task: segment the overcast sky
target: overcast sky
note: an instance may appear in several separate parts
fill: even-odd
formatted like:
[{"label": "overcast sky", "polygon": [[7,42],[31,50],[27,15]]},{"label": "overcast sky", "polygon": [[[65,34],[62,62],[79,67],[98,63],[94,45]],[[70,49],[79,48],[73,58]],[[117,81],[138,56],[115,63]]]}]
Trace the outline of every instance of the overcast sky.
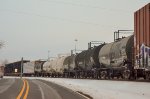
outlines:
[{"label": "overcast sky", "polygon": [[98,41],[113,42],[113,32],[119,29],[134,29],[134,12],[146,4],[150,2],[149,0],[0,0],[0,40],[5,41],[5,47],[0,50],[0,61],[7,59],[11,62],[14,61],[19,60],[23,57],[28,60],[45,59],[48,57],[48,50],[50,51],[49,56],[53,57],[61,53],[70,53],[70,49],[75,49],[75,39],[77,39],[77,49],[87,49],[87,43],[91,41]]}]

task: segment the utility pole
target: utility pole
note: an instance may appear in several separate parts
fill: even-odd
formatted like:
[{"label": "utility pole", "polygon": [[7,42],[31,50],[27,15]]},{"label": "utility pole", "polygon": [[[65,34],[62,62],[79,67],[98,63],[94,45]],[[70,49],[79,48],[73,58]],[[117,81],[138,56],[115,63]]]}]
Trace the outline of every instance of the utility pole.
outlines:
[{"label": "utility pole", "polygon": [[48,50],[48,61],[50,57],[49,56],[50,50]]},{"label": "utility pole", "polygon": [[23,58],[22,56],[21,63],[21,73],[20,78],[22,79],[23,67]]},{"label": "utility pole", "polygon": [[77,47],[76,49],[77,44],[76,46],[78,40],[77,39],[73,40],[75,41],[75,55],[76,53]]}]

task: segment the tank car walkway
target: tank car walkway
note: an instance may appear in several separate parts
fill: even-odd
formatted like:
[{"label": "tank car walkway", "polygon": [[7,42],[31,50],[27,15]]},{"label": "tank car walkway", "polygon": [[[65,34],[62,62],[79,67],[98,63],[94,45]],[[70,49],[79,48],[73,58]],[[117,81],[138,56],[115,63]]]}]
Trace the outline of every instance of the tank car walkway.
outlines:
[{"label": "tank car walkway", "polygon": [[50,82],[46,81],[33,79],[29,79],[9,78],[3,78],[5,79],[0,79],[0,99],[87,99],[81,95],[78,94],[66,88]]}]

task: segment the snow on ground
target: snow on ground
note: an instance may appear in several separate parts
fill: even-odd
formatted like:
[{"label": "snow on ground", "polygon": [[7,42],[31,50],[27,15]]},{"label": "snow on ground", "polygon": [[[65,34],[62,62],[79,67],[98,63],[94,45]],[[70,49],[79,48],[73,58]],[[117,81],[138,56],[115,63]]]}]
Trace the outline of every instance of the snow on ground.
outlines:
[{"label": "snow on ground", "polygon": [[150,83],[146,82],[136,82],[120,81],[116,81],[102,80],[98,80],[80,79],[75,79],[57,78],[49,78],[33,77],[27,78],[30,79],[40,79],[56,83],[57,84],[61,85],[70,89],[74,91],[79,91],[89,95],[95,99],[150,99]]}]

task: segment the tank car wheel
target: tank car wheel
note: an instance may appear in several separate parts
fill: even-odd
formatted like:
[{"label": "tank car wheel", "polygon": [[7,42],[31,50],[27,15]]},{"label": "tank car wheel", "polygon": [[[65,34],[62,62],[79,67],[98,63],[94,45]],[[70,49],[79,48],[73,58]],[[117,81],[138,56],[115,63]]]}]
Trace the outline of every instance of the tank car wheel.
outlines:
[{"label": "tank car wheel", "polygon": [[100,75],[101,79],[106,79],[107,75],[107,72],[106,71],[102,71],[100,74],[102,75]]},{"label": "tank car wheel", "polygon": [[130,79],[131,74],[130,71],[131,70],[124,70],[122,76],[123,74],[123,79]]},{"label": "tank car wheel", "polygon": [[150,80],[150,74],[148,73],[146,73],[145,78],[146,80]]},{"label": "tank car wheel", "polygon": [[98,79],[98,74],[99,76],[98,72],[93,73],[95,72],[92,73],[94,79]]},{"label": "tank car wheel", "polygon": [[113,79],[114,79],[114,75],[110,75],[110,78]]}]

